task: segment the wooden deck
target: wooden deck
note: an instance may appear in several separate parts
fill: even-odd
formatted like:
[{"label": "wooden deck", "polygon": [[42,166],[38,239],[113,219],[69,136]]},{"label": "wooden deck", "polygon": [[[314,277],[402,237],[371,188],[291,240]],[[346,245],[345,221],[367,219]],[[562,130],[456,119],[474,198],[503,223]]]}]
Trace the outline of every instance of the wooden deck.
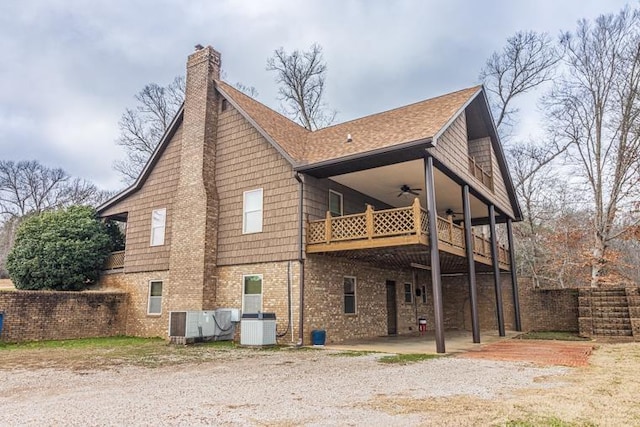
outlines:
[{"label": "wooden deck", "polygon": [[[328,212],[325,220],[309,221],[307,231],[307,253],[325,253],[351,251],[368,251],[372,249],[389,248],[417,245],[425,247],[429,246],[428,231],[428,212],[420,206],[417,198],[410,207],[374,211],[369,205],[364,213],[334,217]],[[465,247],[464,227],[457,225],[450,219],[437,217],[437,226],[440,251],[460,257],[466,257]],[[487,265],[492,265],[490,240],[473,233],[473,249],[475,261]],[[508,249],[499,244],[498,249],[499,265],[502,270],[509,270],[510,266]]]}]

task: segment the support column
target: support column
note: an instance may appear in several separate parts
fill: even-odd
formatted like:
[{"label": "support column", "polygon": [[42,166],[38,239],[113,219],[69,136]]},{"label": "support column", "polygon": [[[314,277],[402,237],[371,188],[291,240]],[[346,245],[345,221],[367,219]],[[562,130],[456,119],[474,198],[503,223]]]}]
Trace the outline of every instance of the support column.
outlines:
[{"label": "support column", "polygon": [[515,320],[515,327],[516,331],[520,332],[522,331],[518,289],[516,266],[515,252],[513,235],[512,228],[512,219],[508,217],[507,222],[507,230],[509,250],[509,254],[511,275],[513,299],[514,306]]},{"label": "support column", "polygon": [[498,325],[499,336],[503,337],[506,335],[505,332],[502,296],[498,255],[498,252],[495,215],[495,208],[493,204],[490,204],[488,210],[490,223],[491,245],[491,252],[494,278],[496,302]]},{"label": "support column", "polygon": [[425,186],[427,207],[428,211],[430,258],[432,285],[434,305],[435,329],[435,337],[437,353],[445,353],[444,327],[443,304],[439,254],[438,242],[437,219],[435,189],[433,169],[433,160],[431,156],[425,155],[424,161],[425,171]]},{"label": "support column", "polygon": [[476,281],[475,263],[473,253],[473,238],[471,226],[471,215],[469,197],[469,185],[464,185],[462,189],[464,224],[465,244],[466,254],[468,265],[468,280],[470,299],[470,303],[472,327],[473,343],[480,343],[480,334],[478,308],[477,288]]}]

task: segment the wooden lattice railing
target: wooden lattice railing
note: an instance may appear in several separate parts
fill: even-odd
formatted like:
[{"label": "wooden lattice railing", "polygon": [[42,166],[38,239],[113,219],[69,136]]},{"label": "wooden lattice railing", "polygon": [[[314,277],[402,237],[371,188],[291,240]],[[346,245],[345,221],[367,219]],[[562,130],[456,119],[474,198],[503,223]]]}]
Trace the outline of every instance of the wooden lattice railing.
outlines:
[{"label": "wooden lattice railing", "polygon": [[107,258],[103,266],[103,270],[110,270],[114,269],[123,268],[124,266],[125,251],[117,251],[111,253]]},{"label": "wooden lattice railing", "polygon": [[411,207],[375,211],[369,205],[364,213],[334,217],[328,211],[325,220],[310,221],[308,227],[307,244],[330,243],[340,241],[374,239],[415,234],[428,234],[427,212],[420,207],[418,198]]},{"label": "wooden lattice railing", "polygon": [[[428,235],[428,212],[421,207],[417,197],[411,207],[406,207],[375,211],[369,205],[364,213],[334,217],[328,211],[325,220],[309,221],[307,231],[307,245],[329,245],[337,242],[374,240],[397,236]],[[454,223],[451,217],[447,218],[437,217],[438,240],[464,252],[465,246],[464,227]],[[491,258],[491,244],[490,240],[473,233],[474,254],[490,260]],[[500,263],[509,265],[509,254],[507,248],[498,245],[498,258]],[[376,247],[375,241],[370,247]]]},{"label": "wooden lattice railing", "polygon": [[492,175],[484,169],[481,165],[477,163],[473,157],[468,156],[469,162],[469,170],[472,175],[479,180],[488,188],[493,191],[493,182]]}]

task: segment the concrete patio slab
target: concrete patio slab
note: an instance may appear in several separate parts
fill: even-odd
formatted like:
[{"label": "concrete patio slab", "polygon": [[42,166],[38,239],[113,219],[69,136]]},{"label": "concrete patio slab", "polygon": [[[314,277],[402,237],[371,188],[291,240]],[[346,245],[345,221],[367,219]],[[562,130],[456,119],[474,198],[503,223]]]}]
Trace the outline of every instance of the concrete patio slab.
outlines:
[{"label": "concrete patio slab", "polygon": [[[418,334],[376,337],[371,339],[350,341],[338,344],[330,344],[325,346],[326,349],[348,351],[370,351],[399,354],[436,354],[436,348],[434,332],[427,332],[423,335]],[[508,340],[522,333],[511,331],[506,331],[506,337],[500,337],[497,331],[489,331],[481,333],[481,344],[474,344],[471,332],[463,331],[445,331],[445,346],[446,354],[453,354],[477,350],[481,350],[481,345],[501,341]]]}]

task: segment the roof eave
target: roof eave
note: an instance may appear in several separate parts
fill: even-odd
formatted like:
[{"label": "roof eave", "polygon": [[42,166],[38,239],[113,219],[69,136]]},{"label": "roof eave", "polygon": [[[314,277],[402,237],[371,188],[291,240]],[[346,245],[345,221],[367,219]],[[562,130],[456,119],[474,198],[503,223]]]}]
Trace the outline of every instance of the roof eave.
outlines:
[{"label": "roof eave", "polygon": [[481,89],[483,102],[486,108],[484,110],[488,117],[489,130],[496,154],[496,156],[500,170],[503,175],[505,184],[511,203],[515,221],[522,221],[523,219],[522,211],[516,194],[512,178],[508,167],[506,163],[506,158],[498,132],[497,128],[495,124],[484,86],[482,86]]},{"label": "roof eave", "polygon": [[294,167],[295,171],[304,173],[318,177],[325,177],[338,175],[381,166],[391,164],[397,163],[423,157],[425,148],[433,147],[432,137],[422,139],[403,143],[391,146],[324,160],[318,162],[305,164],[300,164]]}]

